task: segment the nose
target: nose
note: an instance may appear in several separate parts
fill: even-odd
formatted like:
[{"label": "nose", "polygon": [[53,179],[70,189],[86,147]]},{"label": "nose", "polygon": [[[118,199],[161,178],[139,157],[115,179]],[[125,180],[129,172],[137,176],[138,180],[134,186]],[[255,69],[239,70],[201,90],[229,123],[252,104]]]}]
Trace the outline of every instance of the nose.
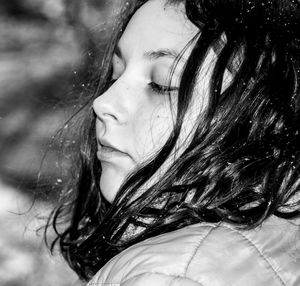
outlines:
[{"label": "nose", "polygon": [[[126,109],[126,105],[119,86],[116,81],[107,91],[95,99],[93,103],[93,108],[96,115],[104,124],[114,123],[115,124],[125,124],[127,120],[128,116],[128,110]],[[124,88],[123,91],[124,94]]]}]

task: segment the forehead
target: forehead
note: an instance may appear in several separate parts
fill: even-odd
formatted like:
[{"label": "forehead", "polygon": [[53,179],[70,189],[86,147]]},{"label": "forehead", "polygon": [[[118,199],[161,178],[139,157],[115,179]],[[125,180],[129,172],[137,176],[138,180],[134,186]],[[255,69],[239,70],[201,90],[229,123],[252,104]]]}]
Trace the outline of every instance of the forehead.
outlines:
[{"label": "forehead", "polygon": [[184,11],[184,4],[174,5],[166,5],[165,0],[150,0],[143,5],[133,16],[129,22],[119,42],[119,47],[128,53],[139,52],[146,52],[150,50],[165,49],[172,49],[180,52],[193,37],[197,34],[198,30],[186,17]]}]

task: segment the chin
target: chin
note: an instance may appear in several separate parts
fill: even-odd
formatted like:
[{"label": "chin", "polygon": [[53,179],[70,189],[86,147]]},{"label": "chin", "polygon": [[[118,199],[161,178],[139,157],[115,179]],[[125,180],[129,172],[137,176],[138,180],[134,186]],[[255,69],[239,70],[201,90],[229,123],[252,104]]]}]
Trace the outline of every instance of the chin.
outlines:
[{"label": "chin", "polygon": [[102,171],[101,177],[100,180],[100,189],[102,194],[106,200],[110,203],[112,203],[115,198],[117,193],[119,190],[124,178],[119,176],[115,174],[110,174],[110,172],[108,172]]}]

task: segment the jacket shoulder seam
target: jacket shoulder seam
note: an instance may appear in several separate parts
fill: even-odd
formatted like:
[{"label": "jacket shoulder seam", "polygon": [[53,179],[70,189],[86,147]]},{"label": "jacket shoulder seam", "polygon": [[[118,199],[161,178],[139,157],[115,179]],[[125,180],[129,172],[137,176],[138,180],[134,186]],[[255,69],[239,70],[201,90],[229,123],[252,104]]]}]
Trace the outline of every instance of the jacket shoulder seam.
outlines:
[{"label": "jacket shoulder seam", "polygon": [[211,226],[211,227],[207,233],[205,235],[198,243],[195,248],[190,258],[189,258],[187,263],[184,269],[184,274],[185,276],[187,272],[189,267],[195,256],[202,244],[205,240],[213,231],[217,227],[219,226],[217,225],[213,226]]},{"label": "jacket shoulder seam", "polygon": [[223,226],[223,227],[231,230],[237,233],[241,236],[258,252],[260,257],[268,264],[274,273],[275,275],[281,283],[282,285],[286,285],[283,279],[279,273],[275,269],[273,265],[260,249],[259,249],[253,241],[240,231],[229,227],[227,226]]},{"label": "jacket shoulder seam", "polygon": [[204,284],[200,283],[200,282],[190,278],[190,277],[185,276],[177,275],[168,274],[159,272],[144,272],[137,275],[135,275],[125,280],[120,282],[120,285],[129,281],[132,279],[142,276],[146,274],[161,275],[165,276],[172,277],[172,281],[179,278],[186,279],[198,284],[200,286],[204,286]]},{"label": "jacket shoulder seam", "polygon": [[[204,241],[212,232],[217,227],[218,227],[229,230],[239,235],[246,241],[250,244],[250,246],[254,248],[258,254],[260,258],[264,260],[267,265],[271,267],[270,268],[282,285],[286,285],[283,278],[281,276],[275,269],[273,265],[260,249],[259,249],[253,241],[242,232],[238,230],[227,225],[219,225],[209,231],[205,237],[201,240],[197,248],[189,262],[188,266],[189,266],[200,247],[201,245]],[[188,267],[187,266],[186,271],[188,270]]]}]

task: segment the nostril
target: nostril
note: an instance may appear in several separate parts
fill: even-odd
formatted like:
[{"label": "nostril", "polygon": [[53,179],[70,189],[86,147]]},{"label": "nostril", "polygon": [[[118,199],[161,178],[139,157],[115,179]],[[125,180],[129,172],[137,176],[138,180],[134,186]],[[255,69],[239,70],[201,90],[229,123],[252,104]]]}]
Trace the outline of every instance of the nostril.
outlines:
[{"label": "nostril", "polygon": [[119,120],[116,109],[113,104],[106,101],[105,100],[103,96],[103,95],[95,99],[93,103],[93,110],[97,118],[98,116],[99,120],[104,121],[108,120],[119,121]]},{"label": "nostril", "polygon": [[113,120],[118,121],[119,121],[118,118],[118,117],[111,113],[105,113],[102,115],[109,117],[107,118],[111,117]]}]

